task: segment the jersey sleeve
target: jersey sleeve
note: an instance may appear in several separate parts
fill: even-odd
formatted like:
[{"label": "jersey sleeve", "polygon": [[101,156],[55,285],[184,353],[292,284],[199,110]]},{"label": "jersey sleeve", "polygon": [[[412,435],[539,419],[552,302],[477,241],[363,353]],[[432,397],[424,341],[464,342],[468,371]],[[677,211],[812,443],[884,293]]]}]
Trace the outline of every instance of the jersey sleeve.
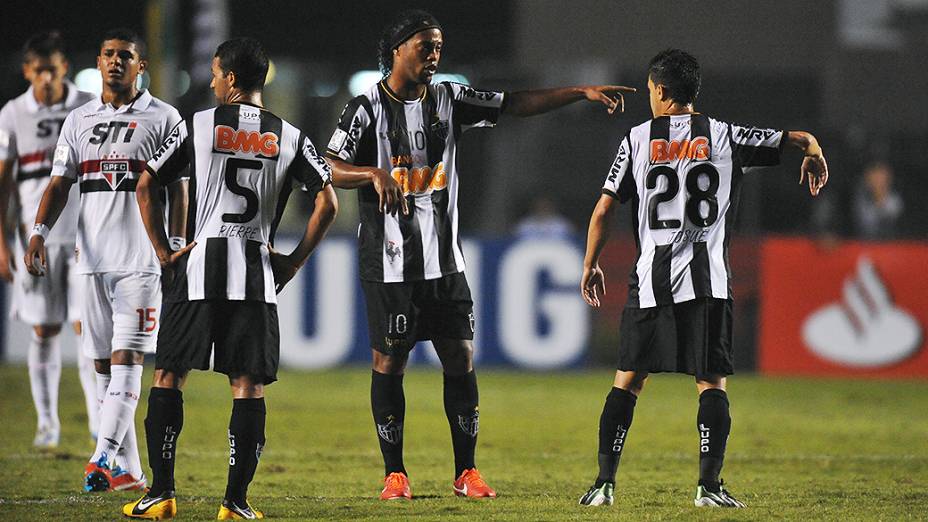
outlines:
[{"label": "jersey sleeve", "polygon": [[607,176],[602,189],[602,193],[617,199],[622,203],[626,202],[634,195],[636,190],[632,165],[631,145],[630,136],[626,135],[621,142],[616,156]]},{"label": "jersey sleeve", "polygon": [[11,160],[17,157],[16,139],[14,126],[15,120],[12,102],[8,102],[0,111],[0,160]]},{"label": "jersey sleeve", "polygon": [[755,167],[774,166],[779,164],[782,150],[785,143],[783,131],[735,124],[730,124],[730,130],[733,156],[735,156],[744,168]]},{"label": "jersey sleeve", "polygon": [[190,164],[190,147],[188,142],[190,136],[187,122],[181,120],[175,125],[159,148],[147,164],[147,171],[162,185],[167,185],[179,179],[181,174]]},{"label": "jersey sleeve", "polygon": [[452,99],[452,121],[463,131],[476,127],[491,127],[495,126],[504,107],[507,93],[496,91],[478,90],[466,85],[453,82],[443,82],[442,84]]},{"label": "jersey sleeve", "polygon": [[79,145],[76,138],[77,132],[77,121],[76,111],[72,111],[64,120],[54,153],[51,176],[59,176],[68,178],[73,181],[77,179],[79,164]]},{"label": "jersey sleeve", "polygon": [[298,151],[288,170],[288,175],[299,185],[302,190],[312,197],[326,186],[331,184],[332,174],[329,166],[319,153],[308,137],[301,133],[299,137]]},{"label": "jersey sleeve", "polygon": [[327,146],[326,155],[354,164],[357,155],[359,143],[364,132],[372,124],[372,117],[369,100],[363,95],[353,99],[347,104],[340,117],[336,128]]}]

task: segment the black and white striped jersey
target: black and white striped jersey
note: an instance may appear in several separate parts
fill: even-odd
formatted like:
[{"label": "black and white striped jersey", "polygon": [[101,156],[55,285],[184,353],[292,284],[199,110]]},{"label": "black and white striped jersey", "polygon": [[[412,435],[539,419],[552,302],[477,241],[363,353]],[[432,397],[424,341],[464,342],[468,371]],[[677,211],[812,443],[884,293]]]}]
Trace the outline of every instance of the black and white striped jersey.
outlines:
[{"label": "black and white striped jersey", "polygon": [[687,114],[659,117],[634,127],[622,140],[602,191],[622,202],[633,201],[636,208],[633,227],[638,251],[637,262],[631,273],[627,307],[646,308],[683,302],[699,297],[731,298],[729,246],[744,171],[752,167],[771,166],[778,164],[785,139],[783,131],[726,123],[701,114]]},{"label": "black and white striped jersey", "polygon": [[206,299],[247,300],[276,303],[275,285],[269,258],[269,249],[291,190],[297,186],[312,197],[332,181],[330,169],[308,138],[297,128],[268,111],[245,103],[220,106],[195,113],[192,118],[178,124],[148,163],[147,170],[164,186],[182,177],[188,177],[190,193],[187,238],[198,243],[180,263],[174,289],[164,293],[164,301],[189,301]]},{"label": "black and white striped jersey", "polygon": [[359,189],[360,216],[359,241],[360,279],[378,282],[407,282],[433,279],[464,271],[464,259],[458,234],[459,220],[457,208],[459,179],[456,163],[457,142],[462,132],[473,127],[494,127],[503,108],[505,93],[482,91],[461,84],[446,82],[429,86],[420,100],[402,101],[390,91],[384,80],[349,102],[328,145],[327,154],[357,166],[374,166],[387,170],[403,188],[409,208],[409,215],[386,215],[378,211],[378,195],[371,185]]}]

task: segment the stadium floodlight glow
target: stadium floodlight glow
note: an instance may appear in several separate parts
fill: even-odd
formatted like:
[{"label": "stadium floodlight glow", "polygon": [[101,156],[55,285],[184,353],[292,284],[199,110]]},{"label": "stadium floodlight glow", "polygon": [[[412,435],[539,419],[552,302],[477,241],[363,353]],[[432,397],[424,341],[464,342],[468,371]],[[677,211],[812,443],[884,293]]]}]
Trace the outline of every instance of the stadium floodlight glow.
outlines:
[{"label": "stadium floodlight glow", "polygon": [[95,68],[86,68],[79,71],[74,78],[74,83],[79,90],[89,92],[97,95],[101,95],[103,86],[101,72]]},{"label": "stadium floodlight glow", "polygon": [[[74,78],[74,82],[77,88],[82,91],[89,92],[96,95],[101,95],[103,88],[103,83],[102,76],[99,70],[95,68],[86,68],[79,71]],[[136,85],[139,90],[147,87],[147,71],[137,77]]]},{"label": "stadium floodlight glow", "polygon": [[[382,79],[383,75],[379,71],[371,70],[363,70],[355,73],[351,76],[348,83],[349,91],[352,96],[358,96]],[[433,83],[439,83],[445,81],[449,81],[469,85],[469,81],[463,74],[449,73],[438,73],[433,76]]]},{"label": "stadium floodlight glow", "polygon": [[270,85],[276,77],[277,69],[276,65],[272,60],[268,60],[268,71],[266,76],[265,85]]}]

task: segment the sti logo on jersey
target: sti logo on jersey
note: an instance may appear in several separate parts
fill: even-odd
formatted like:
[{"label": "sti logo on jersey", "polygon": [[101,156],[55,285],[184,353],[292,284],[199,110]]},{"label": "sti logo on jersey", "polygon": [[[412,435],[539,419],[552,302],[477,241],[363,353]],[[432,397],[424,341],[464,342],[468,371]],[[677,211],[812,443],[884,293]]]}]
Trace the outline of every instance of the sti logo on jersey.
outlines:
[{"label": "sti logo on jersey", "polygon": [[674,160],[690,159],[691,160],[704,161],[709,159],[710,155],[709,140],[705,137],[697,137],[691,141],[687,140],[677,141],[678,140],[669,141],[662,139],[651,140],[650,144],[651,154],[651,163],[668,163]]},{"label": "sti logo on jersey", "polygon": [[217,125],[215,129],[214,149],[219,152],[230,153],[241,152],[254,154],[261,157],[270,158],[277,158],[279,151],[278,136],[271,132],[262,133],[255,131],[239,130],[223,125]]},{"label": "sti logo on jersey", "polygon": [[109,122],[102,122],[95,125],[92,130],[93,137],[90,138],[89,142],[96,145],[104,143],[109,138],[111,143],[117,143],[122,136],[122,143],[129,143],[138,125],[136,121],[124,122],[126,121],[111,121]]}]

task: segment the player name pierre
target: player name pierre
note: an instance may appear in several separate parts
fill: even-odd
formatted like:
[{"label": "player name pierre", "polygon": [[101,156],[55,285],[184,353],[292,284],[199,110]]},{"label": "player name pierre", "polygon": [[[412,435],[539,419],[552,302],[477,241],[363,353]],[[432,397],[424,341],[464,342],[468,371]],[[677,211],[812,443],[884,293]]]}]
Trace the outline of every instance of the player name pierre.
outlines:
[{"label": "player name pierre", "polygon": [[251,240],[255,240],[255,239],[259,232],[259,228],[260,227],[234,224],[222,224],[219,231],[219,236],[230,238],[241,238]]}]

